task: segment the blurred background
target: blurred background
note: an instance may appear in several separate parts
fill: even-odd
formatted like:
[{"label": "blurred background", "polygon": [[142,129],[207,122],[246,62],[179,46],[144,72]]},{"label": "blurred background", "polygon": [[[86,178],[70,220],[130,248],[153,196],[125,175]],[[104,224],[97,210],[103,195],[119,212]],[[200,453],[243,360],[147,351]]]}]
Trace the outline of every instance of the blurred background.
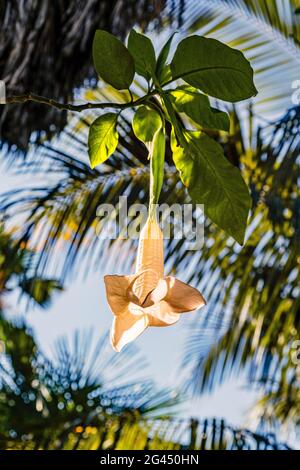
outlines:
[{"label": "blurred background", "polygon": [[[149,330],[118,355],[111,349],[107,334],[112,318],[104,293],[103,274],[131,273],[136,247],[135,241],[100,240],[95,234],[97,206],[104,202],[116,205],[121,194],[128,196],[128,204],[147,201],[148,168],[146,147],[135,138],[131,128],[131,111],[122,114],[119,147],[106,164],[92,171],[88,164],[87,145],[88,126],[98,113],[87,111],[75,115],[32,103],[0,107],[0,449],[279,449],[299,448],[300,401],[300,157],[300,0],[84,0],[50,0],[19,2],[0,0],[0,79],[5,81],[7,96],[32,92],[58,100],[71,102],[128,100],[126,93],[118,92],[98,81],[92,65],[91,44],[96,28],[107,29],[124,41],[132,26],[150,35],[158,51],[170,35],[176,31],[171,57],[177,43],[186,35],[197,34],[215,38],[241,50],[252,63],[258,96],[235,106],[216,103],[231,114],[231,133],[210,131],[224,148],[226,157],[241,170],[250,188],[253,204],[244,247],[240,247],[207,219],[205,223],[205,242],[202,251],[188,251],[183,240],[167,240],[165,246],[166,271],[199,288],[207,300],[207,306],[194,314],[185,316],[173,328]],[[160,202],[186,203],[186,194],[173,169],[171,154],[167,145],[166,176]],[[136,98],[145,92],[145,83],[137,78],[132,89]]]}]

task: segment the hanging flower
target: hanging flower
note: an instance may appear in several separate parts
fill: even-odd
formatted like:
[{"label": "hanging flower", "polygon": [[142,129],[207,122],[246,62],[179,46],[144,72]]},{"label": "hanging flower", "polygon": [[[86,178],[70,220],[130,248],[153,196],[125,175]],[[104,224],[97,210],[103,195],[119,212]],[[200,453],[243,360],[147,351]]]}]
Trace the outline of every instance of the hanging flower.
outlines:
[{"label": "hanging flower", "polygon": [[150,170],[149,213],[147,221],[140,234],[135,274],[126,276],[108,275],[104,277],[108,302],[114,316],[110,337],[112,346],[116,351],[120,351],[126,344],[134,340],[149,326],[155,326],[159,327],[172,325],[178,321],[181,313],[193,311],[205,305],[205,301],[199,291],[171,276],[164,277],[163,235],[158,224],[156,216],[156,206],[158,202],[163,182],[164,172],[165,144],[165,125],[163,116],[152,109],[144,106],[138,110],[133,121],[133,129],[137,137],[145,143],[149,150]]},{"label": "hanging flower", "polygon": [[110,337],[112,346],[116,351],[120,351],[128,343],[134,340],[149,326],[155,326],[159,327],[172,325],[178,321],[182,313],[195,310],[205,305],[205,300],[198,290],[171,276],[164,277],[163,235],[155,217],[150,216],[142,230],[140,235],[135,274],[126,276],[108,275],[104,277],[108,302],[114,316]]}]

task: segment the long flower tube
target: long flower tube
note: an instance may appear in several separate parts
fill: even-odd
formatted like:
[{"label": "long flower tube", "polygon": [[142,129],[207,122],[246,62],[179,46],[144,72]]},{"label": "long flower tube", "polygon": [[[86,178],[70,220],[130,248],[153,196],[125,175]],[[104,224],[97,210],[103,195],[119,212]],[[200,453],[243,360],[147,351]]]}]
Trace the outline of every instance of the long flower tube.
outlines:
[{"label": "long flower tube", "polygon": [[135,274],[131,275],[106,275],[104,278],[108,303],[114,316],[110,337],[112,347],[119,352],[125,345],[138,337],[144,330],[150,326],[162,327],[172,325],[178,321],[181,313],[193,311],[205,305],[205,300],[198,290],[172,276],[164,276],[163,234],[157,221],[155,207],[159,197],[163,179],[163,170],[165,146],[165,137],[162,127],[155,134],[149,149],[150,161],[150,189],[149,216],[140,234]]}]

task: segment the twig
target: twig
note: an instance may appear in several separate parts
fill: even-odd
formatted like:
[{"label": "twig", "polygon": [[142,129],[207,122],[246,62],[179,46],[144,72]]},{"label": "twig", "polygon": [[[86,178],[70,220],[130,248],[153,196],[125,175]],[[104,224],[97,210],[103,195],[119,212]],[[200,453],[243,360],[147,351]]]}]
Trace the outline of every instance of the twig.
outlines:
[{"label": "twig", "polygon": [[79,112],[90,109],[95,109],[114,108],[122,110],[127,108],[136,106],[145,102],[152,96],[157,92],[155,90],[134,101],[131,101],[127,103],[112,103],[108,102],[98,103],[90,103],[90,102],[78,105],[73,104],[69,103],[62,103],[55,100],[31,93],[24,95],[14,95],[6,98],[6,104],[12,104],[29,102],[29,101],[54,107],[61,110],[73,111],[74,112]]}]

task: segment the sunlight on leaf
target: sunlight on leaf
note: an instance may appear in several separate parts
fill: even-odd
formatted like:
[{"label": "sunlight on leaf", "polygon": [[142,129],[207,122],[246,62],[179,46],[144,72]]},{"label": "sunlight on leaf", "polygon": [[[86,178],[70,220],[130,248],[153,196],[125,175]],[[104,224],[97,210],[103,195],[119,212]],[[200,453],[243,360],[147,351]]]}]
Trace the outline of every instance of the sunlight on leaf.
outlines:
[{"label": "sunlight on leaf", "polygon": [[94,168],[101,163],[108,159],[110,155],[114,152],[117,146],[118,142],[118,133],[116,129],[117,119],[118,114],[114,113],[107,113],[97,118],[91,125],[89,130],[89,134],[88,143],[90,163],[92,168]]},{"label": "sunlight on leaf", "polygon": [[229,131],[230,123],[229,115],[225,112],[210,106],[209,98],[206,95],[199,93],[197,89],[190,87],[182,86],[184,87],[179,87],[174,91],[171,92],[174,104],[178,112],[183,112],[196,123],[205,128],[218,129],[226,131]]},{"label": "sunlight on leaf", "polygon": [[156,132],[162,125],[162,120],[158,112],[150,108],[145,106],[138,107],[138,109],[133,118],[132,125],[134,133],[137,138],[143,142],[151,142],[153,139]]}]

